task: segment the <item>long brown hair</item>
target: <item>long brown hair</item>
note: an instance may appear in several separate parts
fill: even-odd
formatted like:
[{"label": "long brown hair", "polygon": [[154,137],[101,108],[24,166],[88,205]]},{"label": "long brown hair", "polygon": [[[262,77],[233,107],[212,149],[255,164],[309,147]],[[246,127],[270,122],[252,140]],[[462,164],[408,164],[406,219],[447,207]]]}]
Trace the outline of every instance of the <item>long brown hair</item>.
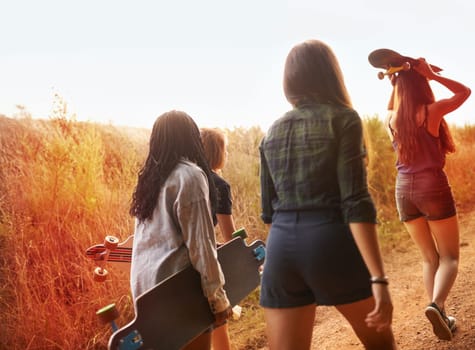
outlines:
[{"label": "long brown hair", "polygon": [[158,117],[153,126],[150,138],[149,147],[149,152],[144,164],[138,175],[138,181],[132,199],[130,214],[136,217],[141,221],[151,218],[155,207],[160,190],[170,174],[179,162],[183,159],[196,163],[205,173],[208,178],[209,188],[209,195],[212,208],[214,208],[216,201],[216,196],[214,184],[210,179],[211,172],[206,159],[200,137],[199,129],[192,118],[184,112],[174,110],[165,113]]},{"label": "long brown hair", "polygon": [[[402,163],[409,164],[413,161],[414,154],[418,153],[421,147],[420,141],[417,136],[418,122],[416,118],[417,112],[422,108],[435,101],[435,97],[427,79],[412,69],[408,71],[401,71],[395,79],[395,90],[397,94],[398,103],[396,119],[396,128],[397,132],[394,136],[397,146],[398,157]],[[442,119],[439,128],[439,136],[441,151],[445,154],[455,151],[455,146],[445,119]]]},{"label": "long brown hair", "polygon": [[286,98],[294,107],[300,103],[310,101],[316,101],[338,105],[352,108],[352,103],[345,85],[343,75],[337,59],[331,48],[326,44],[318,40],[308,40],[293,47],[286,58],[283,83]]}]

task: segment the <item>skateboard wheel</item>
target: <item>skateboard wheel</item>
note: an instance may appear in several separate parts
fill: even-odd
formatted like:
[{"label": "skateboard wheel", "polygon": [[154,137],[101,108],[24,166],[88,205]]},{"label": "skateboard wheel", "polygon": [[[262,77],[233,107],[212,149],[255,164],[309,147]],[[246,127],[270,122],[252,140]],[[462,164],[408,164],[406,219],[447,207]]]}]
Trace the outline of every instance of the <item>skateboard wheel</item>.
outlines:
[{"label": "skateboard wheel", "polygon": [[106,324],[115,320],[119,317],[119,313],[116,307],[115,303],[106,306],[97,311],[96,314],[99,318],[99,319],[102,323]]},{"label": "skateboard wheel", "polygon": [[247,233],[244,228],[240,228],[242,229],[237,230],[232,234],[232,238],[241,237],[242,239],[246,239],[248,237]]},{"label": "skateboard wheel", "polygon": [[406,71],[410,70],[411,68],[411,64],[408,62],[404,62],[402,66],[403,70]]},{"label": "skateboard wheel", "polygon": [[96,267],[94,271],[94,281],[98,282],[102,282],[106,280],[108,273],[109,272],[105,269],[100,267]]},{"label": "skateboard wheel", "polygon": [[266,253],[265,248],[263,245],[259,245],[259,246],[255,248],[253,252],[255,257],[257,261],[264,261]]},{"label": "skateboard wheel", "polygon": [[381,80],[384,79],[385,74],[382,72],[378,72],[377,76],[379,77],[377,78]]},{"label": "skateboard wheel", "polygon": [[119,243],[120,242],[118,238],[114,236],[106,236],[105,238],[104,245],[106,249],[112,250],[116,249]]}]

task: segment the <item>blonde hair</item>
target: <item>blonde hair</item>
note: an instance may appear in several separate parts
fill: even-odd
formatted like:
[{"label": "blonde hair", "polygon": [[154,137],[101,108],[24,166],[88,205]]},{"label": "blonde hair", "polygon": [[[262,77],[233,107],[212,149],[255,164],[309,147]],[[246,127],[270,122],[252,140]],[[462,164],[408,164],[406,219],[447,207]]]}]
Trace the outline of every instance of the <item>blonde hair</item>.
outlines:
[{"label": "blonde hair", "polygon": [[210,167],[213,170],[221,169],[224,165],[226,148],[226,143],[227,139],[225,133],[221,130],[217,128],[200,128],[201,139],[203,144],[204,151]]}]

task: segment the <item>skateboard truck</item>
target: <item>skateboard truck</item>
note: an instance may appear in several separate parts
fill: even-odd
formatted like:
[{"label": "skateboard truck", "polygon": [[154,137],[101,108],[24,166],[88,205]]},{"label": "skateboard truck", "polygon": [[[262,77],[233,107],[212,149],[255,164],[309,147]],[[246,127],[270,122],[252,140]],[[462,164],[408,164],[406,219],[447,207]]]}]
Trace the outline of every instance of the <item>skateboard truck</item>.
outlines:
[{"label": "skateboard truck", "polygon": [[244,241],[248,236],[246,230],[243,228],[241,228],[232,233],[232,238],[241,237]]},{"label": "skateboard truck", "polygon": [[265,258],[265,254],[266,254],[264,245],[260,245],[253,250],[255,251],[253,251],[256,258],[259,262],[264,260]]},{"label": "skateboard truck", "polygon": [[407,71],[411,69],[411,64],[408,62],[404,62],[401,66],[398,66],[394,67],[390,66],[389,67],[386,71],[387,72],[378,72],[378,75],[377,75],[380,80],[384,79],[385,76],[389,76],[396,73],[400,71]]},{"label": "skateboard truck", "polygon": [[[265,247],[262,245],[257,246],[259,247],[254,248],[253,253],[257,261],[262,262],[265,258]],[[244,240],[249,237],[248,236],[246,230],[243,228],[241,228],[237,230],[232,234],[232,239],[239,237],[243,239]]]},{"label": "skateboard truck", "polygon": [[99,266],[95,268],[94,273],[94,281],[101,282],[105,281],[107,277],[108,273],[104,266],[108,259],[110,252],[116,249],[119,243],[119,239],[114,236],[106,236],[104,242],[105,251],[98,254],[95,259],[98,261]]},{"label": "skateboard truck", "polygon": [[[402,55],[394,50],[383,48],[372,51],[368,56],[368,60],[371,65],[376,68],[387,70],[384,72],[378,72],[378,79],[383,79],[385,75],[390,76],[401,71],[408,71],[413,67],[418,65],[418,60],[411,57]],[[442,69],[434,65],[430,64],[430,66],[435,73],[439,73]]]},{"label": "skateboard truck", "polygon": [[[149,349],[154,346],[167,349],[177,349],[181,347],[188,341],[212,325],[214,318],[210,310],[208,300],[203,296],[199,274],[189,265],[187,268],[174,274],[138,297],[136,301],[136,310],[134,320],[119,329],[115,320],[119,316],[114,304],[109,305],[96,312],[97,316],[105,323],[109,324],[113,332],[109,340],[108,349],[113,350],[133,350],[145,348]],[[242,300],[259,285],[263,263],[265,259],[265,243],[258,239],[249,245],[244,242],[248,235],[243,227],[234,233],[232,240],[221,245],[218,250],[218,259],[220,263],[226,280],[225,289],[233,309],[233,319],[239,319],[242,309],[238,304]],[[105,268],[105,264],[109,263],[129,273],[133,246],[133,236],[129,236],[122,244],[115,236],[106,236],[104,242],[90,247],[86,251],[86,256],[96,262],[94,281],[105,281],[108,272]],[[185,328],[177,330],[174,324],[187,324]],[[183,295],[177,295],[177,291],[181,291]],[[163,309],[167,312],[155,312]],[[162,326],[157,328],[157,323]]]},{"label": "skateboard truck", "polygon": [[[213,325],[215,318],[210,308],[209,302],[201,289],[201,277],[191,264],[182,269],[141,294],[134,300],[135,310],[135,315],[134,319],[111,335],[108,345],[110,350],[125,349],[180,349],[190,341]],[[239,319],[241,308],[236,306],[246,297],[258,287],[260,282],[260,269],[265,259],[265,242],[257,240],[248,245],[240,236],[225,243],[217,249],[217,256],[226,282],[224,286],[229,301],[233,308],[233,317]],[[141,341],[144,345],[136,345]],[[245,234],[243,229],[240,234]]]},{"label": "skateboard truck", "polygon": [[[119,317],[119,313],[114,303],[106,306],[97,311],[96,314],[99,318],[102,323],[105,324],[110,323],[113,333],[120,329],[119,328],[116,323],[115,320]],[[121,341],[119,345],[118,350],[134,350],[139,349],[143,346],[143,341],[139,333],[135,330],[126,335]]]},{"label": "skateboard truck", "polygon": [[114,303],[106,306],[97,311],[96,314],[99,318],[101,322],[105,324],[110,323],[111,327],[114,332],[118,330],[115,320],[119,317],[119,313],[117,309],[115,304]]}]

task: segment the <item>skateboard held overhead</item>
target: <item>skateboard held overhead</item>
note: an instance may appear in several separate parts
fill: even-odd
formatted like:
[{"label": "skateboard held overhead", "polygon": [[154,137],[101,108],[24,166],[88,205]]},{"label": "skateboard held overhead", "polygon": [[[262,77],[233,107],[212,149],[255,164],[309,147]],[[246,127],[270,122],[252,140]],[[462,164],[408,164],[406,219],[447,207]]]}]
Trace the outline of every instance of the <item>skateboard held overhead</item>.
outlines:
[{"label": "skateboard held overhead", "polygon": [[[368,57],[369,63],[376,68],[384,69],[386,72],[378,72],[378,78],[382,79],[386,76],[390,76],[400,71],[406,71],[412,69],[417,62],[417,59],[407,56],[402,55],[395,51],[394,50],[382,48],[383,49],[378,49],[371,52]],[[430,65],[435,73],[442,71],[442,69],[436,66]]]}]

